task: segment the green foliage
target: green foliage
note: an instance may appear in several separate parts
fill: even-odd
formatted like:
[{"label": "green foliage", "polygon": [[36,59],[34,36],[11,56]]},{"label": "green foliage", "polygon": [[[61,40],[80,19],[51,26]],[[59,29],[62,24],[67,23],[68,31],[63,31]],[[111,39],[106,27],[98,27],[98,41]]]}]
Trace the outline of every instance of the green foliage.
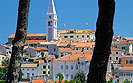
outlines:
[{"label": "green foliage", "polygon": [[43,56],[42,59],[45,60],[46,56]]},{"label": "green foliage", "polygon": [[61,73],[56,74],[58,75],[59,79],[59,83],[61,83],[61,82],[64,78],[63,74]]},{"label": "green foliage", "polygon": [[85,74],[82,72],[77,73],[74,77],[74,80],[78,80],[82,82],[80,83],[85,83]]},{"label": "green foliage", "polygon": [[38,61],[36,60],[34,60],[34,63],[38,63]]},{"label": "green foliage", "polygon": [[2,66],[6,66],[4,68],[0,68],[0,80],[6,80],[8,71],[9,60],[10,61],[8,57],[6,57],[2,62]]},{"label": "green foliage", "polygon": [[115,83],[119,83],[119,81],[115,81]]},{"label": "green foliage", "polygon": [[8,67],[10,61],[8,57],[6,57],[2,62],[2,66],[4,66]]},{"label": "green foliage", "polygon": [[122,82],[125,83],[129,83],[131,82],[127,79],[126,79]]}]

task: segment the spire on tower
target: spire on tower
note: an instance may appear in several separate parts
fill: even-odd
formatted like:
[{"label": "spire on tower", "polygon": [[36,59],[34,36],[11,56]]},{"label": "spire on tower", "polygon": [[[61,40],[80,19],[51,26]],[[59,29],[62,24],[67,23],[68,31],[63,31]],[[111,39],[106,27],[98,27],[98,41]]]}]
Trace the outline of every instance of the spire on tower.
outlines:
[{"label": "spire on tower", "polygon": [[50,2],[47,14],[56,14],[55,5],[54,7],[54,2],[55,1],[51,0],[51,2]]}]

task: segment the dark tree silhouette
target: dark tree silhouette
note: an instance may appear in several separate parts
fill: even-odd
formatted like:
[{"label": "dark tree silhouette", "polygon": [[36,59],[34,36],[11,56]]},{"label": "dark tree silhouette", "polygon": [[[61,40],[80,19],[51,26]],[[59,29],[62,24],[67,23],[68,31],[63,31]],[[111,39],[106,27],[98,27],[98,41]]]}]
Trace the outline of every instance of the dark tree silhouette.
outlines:
[{"label": "dark tree silhouette", "polygon": [[113,0],[98,0],[99,8],[99,15],[98,17],[96,27],[97,25],[95,36],[96,36],[96,40],[95,44],[94,53],[92,59],[90,63],[90,68],[87,81],[89,83],[106,83],[106,79],[105,79],[107,68],[108,60],[110,53],[110,47],[112,42],[113,32],[113,28],[112,30],[113,24],[113,22],[115,10],[115,1]]},{"label": "dark tree silhouette", "polygon": [[10,62],[8,69],[8,74],[7,78],[6,83],[18,83],[19,72],[21,68],[22,57],[23,53],[23,49],[25,42],[25,41],[27,34],[28,18],[29,10],[30,0],[19,0],[18,16],[17,24],[17,28],[14,40],[12,41],[13,45],[11,57]]}]

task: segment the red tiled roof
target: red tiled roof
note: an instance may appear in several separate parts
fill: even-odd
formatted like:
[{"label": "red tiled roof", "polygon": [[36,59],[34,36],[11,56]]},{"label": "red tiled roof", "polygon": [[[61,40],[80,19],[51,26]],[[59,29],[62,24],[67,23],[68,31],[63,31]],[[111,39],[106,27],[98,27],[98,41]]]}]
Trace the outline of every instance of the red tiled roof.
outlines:
[{"label": "red tiled roof", "polygon": [[85,52],[77,51],[73,51],[72,54],[69,54],[64,56],[57,59],[56,61],[78,61],[78,58],[86,58],[87,61],[91,61],[93,52],[91,51],[83,51]]},{"label": "red tiled roof", "polygon": [[[46,36],[46,34],[44,33],[41,33],[37,34],[27,34],[27,37],[37,36],[35,37],[40,36]],[[14,38],[15,36],[15,34],[11,34],[8,38]]]},{"label": "red tiled roof", "polygon": [[47,55],[46,58],[49,59],[55,59],[56,58],[55,55]]},{"label": "red tiled roof", "polygon": [[111,47],[111,51],[122,51],[122,49]]},{"label": "red tiled roof", "polygon": [[119,67],[119,70],[133,70],[133,67]]},{"label": "red tiled roof", "polygon": [[48,50],[48,48],[44,47],[29,47],[36,50]]},{"label": "red tiled roof", "polygon": [[32,80],[32,83],[45,83],[47,81],[43,80]]},{"label": "red tiled roof", "polygon": [[38,60],[37,59],[39,58],[37,57],[32,57],[30,59]]},{"label": "red tiled roof", "polygon": [[96,42],[78,42],[80,43],[75,42],[77,43],[73,42],[72,45],[76,47],[89,47],[96,44],[94,43]]},{"label": "red tiled roof", "polygon": [[29,43],[33,43],[42,42],[46,42],[46,40],[25,40],[25,42]]},{"label": "red tiled roof", "polygon": [[71,48],[58,48],[58,51],[62,53],[63,51],[63,53],[66,52],[71,52]]},{"label": "red tiled roof", "polygon": [[48,64],[43,61],[45,60],[39,60],[39,64]]}]

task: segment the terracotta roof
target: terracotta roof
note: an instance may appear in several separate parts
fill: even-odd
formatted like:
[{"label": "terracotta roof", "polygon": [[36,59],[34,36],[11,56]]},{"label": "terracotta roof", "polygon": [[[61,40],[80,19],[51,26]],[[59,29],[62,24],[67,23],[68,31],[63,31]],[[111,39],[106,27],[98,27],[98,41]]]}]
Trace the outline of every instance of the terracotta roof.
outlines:
[{"label": "terracotta roof", "polygon": [[43,80],[32,80],[32,83],[45,83],[47,81]]},{"label": "terracotta roof", "polygon": [[133,37],[123,37],[128,40],[133,40]]},{"label": "terracotta roof", "polygon": [[[40,33],[38,34],[27,34],[27,37],[38,36],[46,36],[46,34],[44,33]],[[15,36],[15,34],[11,34],[8,38],[14,38]]]},{"label": "terracotta roof", "polygon": [[69,44],[66,42],[61,42],[56,45],[58,46],[67,46]]},{"label": "terracotta roof", "polygon": [[72,45],[72,46],[79,47],[89,47],[96,44],[94,43],[96,42],[78,42],[80,43],[76,42],[77,43],[73,42]]},{"label": "terracotta roof", "polygon": [[[62,34],[63,33],[67,33],[71,31],[74,31],[74,33],[90,33],[95,31],[93,30],[86,29],[80,30],[73,29],[69,30],[59,30],[58,33]],[[72,32],[72,34],[73,34],[73,33]]]},{"label": "terracotta roof", "polygon": [[5,66],[0,65],[0,68],[4,68]]},{"label": "terracotta roof", "polygon": [[131,52],[124,55],[125,56],[133,56],[133,52]]},{"label": "terracotta roof", "polygon": [[56,58],[55,55],[47,55],[46,58],[49,59],[55,59]]},{"label": "terracotta roof", "polygon": [[78,61],[78,58],[86,58],[87,61],[91,61],[92,55],[93,52],[91,51],[83,51],[85,52],[77,51],[72,51],[72,54],[69,54],[64,56],[57,59],[56,61]]},{"label": "terracotta roof", "polygon": [[21,64],[21,68],[36,68],[38,64],[28,63],[30,64]]},{"label": "terracotta roof", "polygon": [[48,48],[44,47],[29,47],[36,50],[48,50]]},{"label": "terracotta roof", "polygon": [[133,42],[127,41],[113,41],[112,44],[129,44],[133,43]]},{"label": "terracotta roof", "polygon": [[37,59],[39,58],[37,57],[32,57],[30,59],[38,60]]},{"label": "terracotta roof", "polygon": [[111,47],[111,51],[121,51],[123,50],[118,48],[112,47]]},{"label": "terracotta roof", "polygon": [[43,61],[45,60],[39,60],[39,64],[48,64]]},{"label": "terracotta roof", "polygon": [[62,53],[69,52],[71,52],[71,48],[58,48],[58,51]]},{"label": "terracotta roof", "polygon": [[46,42],[46,40],[25,40],[25,42],[30,43],[35,43],[42,42]]},{"label": "terracotta roof", "polygon": [[133,70],[133,67],[119,67],[119,70]]}]

